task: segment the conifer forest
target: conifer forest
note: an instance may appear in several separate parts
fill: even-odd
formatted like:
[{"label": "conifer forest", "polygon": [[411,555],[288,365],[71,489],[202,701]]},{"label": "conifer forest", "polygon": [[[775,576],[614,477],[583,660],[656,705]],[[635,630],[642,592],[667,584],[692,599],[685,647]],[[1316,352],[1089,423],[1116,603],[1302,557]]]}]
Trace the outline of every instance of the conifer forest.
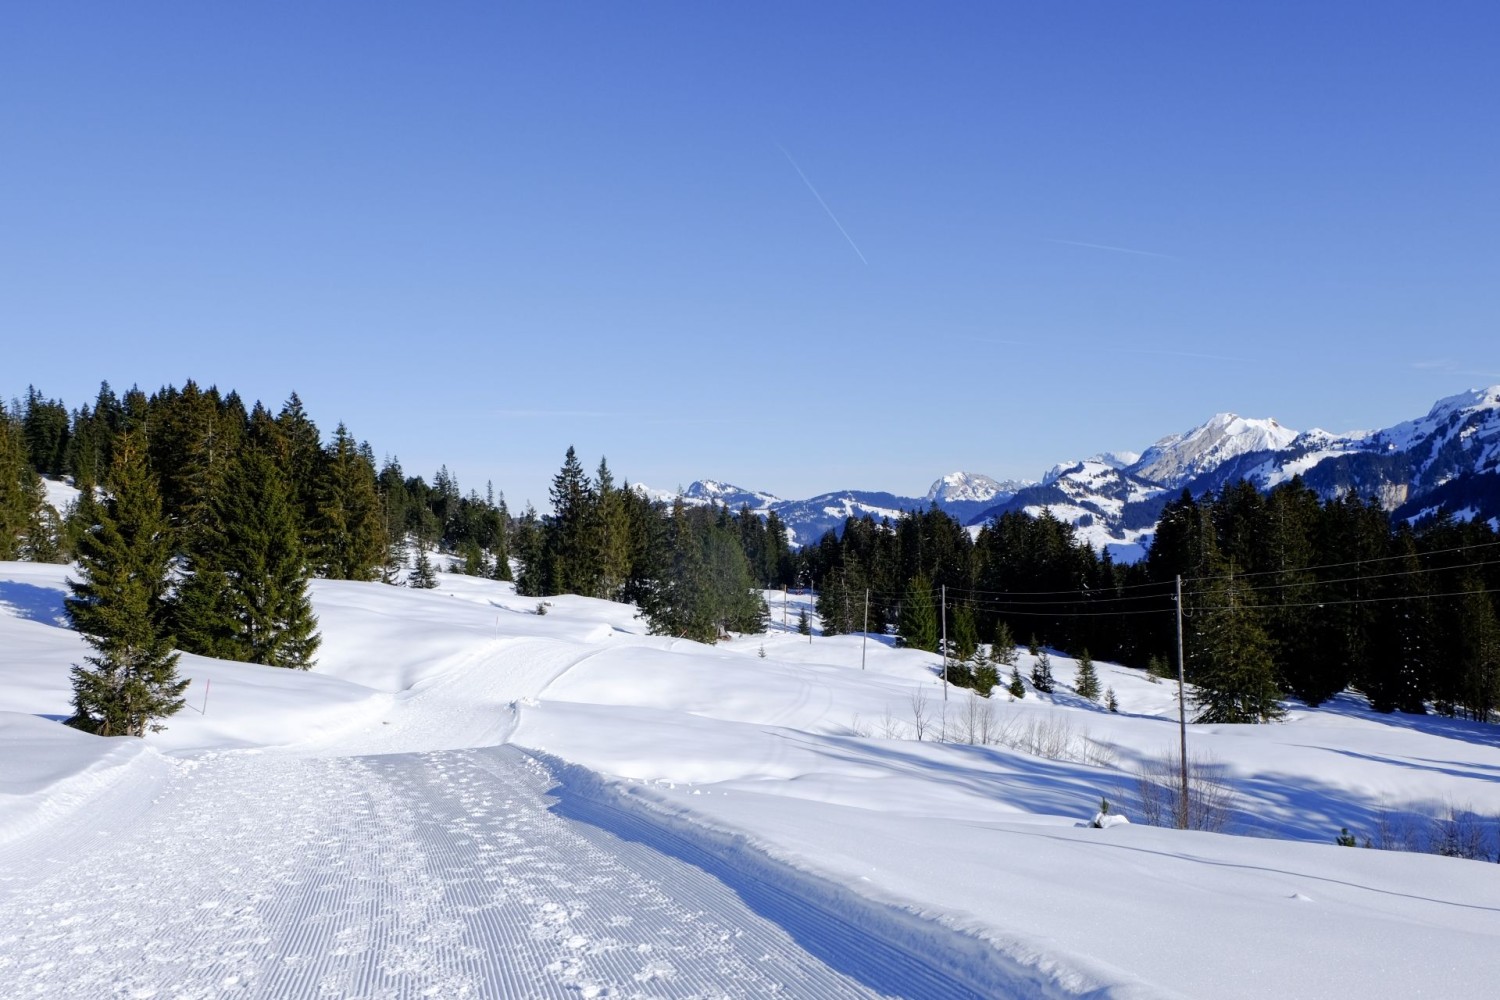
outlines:
[{"label": "conifer forest", "polygon": [[[465,492],[445,467],[427,482],[341,425],[324,434],[294,393],[277,410],[191,382],[118,395],[105,383],[93,401],[72,407],[29,388],[25,398],[0,407],[0,558],[78,563],[68,614],[96,653],[74,670],[75,725],[106,734],[138,733],[181,705],[174,650],[298,669],[316,662],[319,636],[306,589],[311,576],[430,587],[438,553],[451,571],[513,581],[522,596],[574,594],[635,604],[654,632],[706,641],[763,630],[773,610],[762,595],[785,587],[814,590],[824,634],[870,633],[942,655],[949,681],[985,694],[1014,675],[1014,646],[1028,644],[1176,676],[1180,638],[1186,678],[1196,685],[1195,717],[1208,723],[1275,720],[1286,696],[1314,705],[1353,687],[1378,711],[1433,712],[1492,722],[1500,708],[1500,536],[1486,523],[1456,519],[1442,510],[1396,524],[1374,499],[1348,495],[1326,502],[1296,478],[1264,493],[1243,482],[1167,503],[1146,558],[1125,566],[1096,551],[1056,518],[1009,512],[971,530],[934,505],[890,520],[852,518],[814,544],[794,551],[775,513],[652,500],[613,473],[602,458],[591,474],[570,447],[551,486],[549,512],[512,511],[491,484]],[[45,501],[43,477],[70,478],[82,492],[62,516]]]}]

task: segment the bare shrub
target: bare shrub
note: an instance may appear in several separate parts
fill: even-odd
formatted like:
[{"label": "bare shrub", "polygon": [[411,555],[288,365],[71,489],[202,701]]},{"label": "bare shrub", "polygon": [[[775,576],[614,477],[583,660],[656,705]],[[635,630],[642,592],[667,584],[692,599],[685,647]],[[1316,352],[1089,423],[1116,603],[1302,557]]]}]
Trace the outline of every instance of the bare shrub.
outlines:
[{"label": "bare shrub", "polygon": [[1388,810],[1382,810],[1377,817],[1376,831],[1370,842],[1374,847],[1381,850],[1412,852],[1420,852],[1424,850],[1424,824],[1409,814],[1393,814]]},{"label": "bare shrub", "polygon": [[986,745],[990,742],[995,728],[993,704],[987,698],[971,692],[957,718],[955,725],[955,741],[970,744]]},{"label": "bare shrub", "polygon": [[879,732],[885,739],[895,739],[904,738],[905,726],[895,718],[888,705],[879,723]]},{"label": "bare shrub", "polygon": [[925,733],[930,725],[930,708],[926,694],[920,686],[914,689],[910,698],[910,706],[914,733],[916,741],[923,741]]},{"label": "bare shrub", "polygon": [[1489,838],[1482,819],[1470,809],[1458,807],[1450,802],[1444,813],[1432,819],[1428,849],[1430,853],[1473,860],[1491,860]]},{"label": "bare shrub", "polygon": [[856,713],[852,718],[849,728],[850,735],[861,738],[868,738],[872,732],[870,724],[864,720]]},{"label": "bare shrub", "polygon": [[1002,724],[992,724],[985,742],[1005,746],[1009,749],[1050,760],[1067,761],[1092,766],[1109,767],[1117,761],[1117,753],[1112,745],[1092,739],[1087,732],[1076,732],[1066,717],[1050,715],[1021,720],[1012,719]]},{"label": "bare shrub", "polygon": [[1208,754],[1189,754],[1187,765],[1187,797],[1183,802],[1181,757],[1175,747],[1145,762],[1138,773],[1138,791],[1140,799],[1140,817],[1149,825],[1175,827],[1219,833],[1226,827],[1238,797],[1223,773],[1223,768]]}]

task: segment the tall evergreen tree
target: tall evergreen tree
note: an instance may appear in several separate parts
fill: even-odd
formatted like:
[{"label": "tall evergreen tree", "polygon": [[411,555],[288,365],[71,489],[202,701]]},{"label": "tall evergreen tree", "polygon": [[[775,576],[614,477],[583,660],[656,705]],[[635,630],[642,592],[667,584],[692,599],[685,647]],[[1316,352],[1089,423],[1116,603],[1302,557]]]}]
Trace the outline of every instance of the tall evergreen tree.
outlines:
[{"label": "tall evergreen tree", "polygon": [[66,470],[66,460],[70,430],[70,419],[66,406],[57,400],[44,398],[34,386],[29,386],[22,418],[22,425],[31,462],[37,473],[54,477],[62,476]]},{"label": "tall evergreen tree", "polygon": [[29,459],[22,423],[6,411],[0,402],[0,560],[13,560],[27,555],[34,546],[35,536],[41,526],[42,511],[46,503],[43,486]]},{"label": "tall evergreen tree", "polygon": [[182,586],[177,614],[184,649],[229,659],[300,669],[309,669],[320,641],[307,590],[309,573],[298,531],[298,516],[276,464],[261,449],[250,449],[235,463],[213,503],[213,519],[203,545],[189,557],[190,576]]},{"label": "tall evergreen tree", "polygon": [[416,544],[416,557],[412,571],[407,584],[414,589],[434,589],[437,585],[436,573],[428,554],[426,543],[418,540]]},{"label": "tall evergreen tree", "polygon": [[1101,693],[1096,669],[1088,650],[1084,648],[1077,657],[1077,670],[1075,682],[1075,690],[1078,695],[1090,701],[1096,701]]},{"label": "tall evergreen tree", "polygon": [[331,579],[370,580],[377,575],[386,553],[385,523],[382,514],[374,469],[362,454],[342,422],[325,451],[318,488],[317,520],[314,527],[315,559],[324,575]]},{"label": "tall evergreen tree", "polygon": [[1226,575],[1205,581],[1195,629],[1191,632],[1190,677],[1196,685],[1197,722],[1207,723],[1256,723],[1270,721],[1284,716],[1269,639],[1259,622],[1247,588],[1231,569]]},{"label": "tall evergreen tree", "polygon": [[592,596],[610,600],[620,600],[631,572],[630,516],[627,499],[622,490],[617,487],[605,459],[601,459],[595,478],[592,524],[593,546],[592,563],[597,572]]},{"label": "tall evergreen tree", "polygon": [[1046,649],[1038,647],[1034,639],[1032,645],[1034,662],[1031,674],[1032,685],[1038,692],[1050,694],[1055,690],[1055,680],[1051,668],[1050,657]]},{"label": "tall evergreen tree", "polygon": [[687,510],[679,498],[673,508],[668,527],[668,561],[658,576],[649,583],[638,602],[653,634],[666,634],[714,643],[725,631],[756,633],[764,631],[767,613],[764,603],[754,588],[754,580],[732,523],[708,509]]},{"label": "tall evergreen tree", "polygon": [[940,637],[937,613],[932,597],[932,585],[926,577],[919,574],[911,579],[902,602],[897,634],[903,646],[935,653],[938,649]]},{"label": "tall evergreen tree", "polygon": [[1461,615],[1465,623],[1462,635],[1460,663],[1461,685],[1460,704],[1469,718],[1481,722],[1492,722],[1500,702],[1500,620],[1497,616],[1491,595],[1484,592],[1483,582],[1476,573],[1469,577],[1468,592],[1461,599]]},{"label": "tall evergreen tree", "polygon": [[959,604],[953,609],[951,630],[949,638],[951,649],[948,654],[954,659],[961,662],[968,661],[974,658],[979,648],[978,634],[972,609],[967,605]]},{"label": "tall evergreen tree", "polygon": [[77,560],[83,580],[68,582],[72,596],[65,602],[72,623],[95,653],[71,669],[74,713],[68,724],[103,736],[143,734],[163,728],[159,721],[181,709],[187,681],[176,678],[177,655],[165,626],[165,596],[168,588],[172,550],[170,530],[139,436],[129,436],[121,441],[108,477],[109,500],[87,508],[98,516],[98,523],[81,538]]}]

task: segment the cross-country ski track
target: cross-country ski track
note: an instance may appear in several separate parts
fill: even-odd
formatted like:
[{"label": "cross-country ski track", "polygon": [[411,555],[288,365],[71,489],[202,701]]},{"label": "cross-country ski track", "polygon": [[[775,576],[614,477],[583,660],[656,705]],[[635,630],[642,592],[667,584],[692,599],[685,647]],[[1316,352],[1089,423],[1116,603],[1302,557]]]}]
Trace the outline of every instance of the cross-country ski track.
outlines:
[{"label": "cross-country ski track", "polygon": [[[1121,702],[1116,714],[1070,691],[983,700],[938,685],[936,656],[859,636],[800,635],[787,628],[707,646],[648,633],[632,606],[582,597],[522,598],[511,585],[445,573],[439,590],[315,579],[311,588],[323,642],[311,672],[182,655],[188,705],[146,738],[97,738],[59,724],[70,707],[70,672],[89,648],[65,623],[68,566],[0,562],[0,1000],[434,998],[900,997],[915,1000],[1184,1000],[1489,995],[1500,922],[1500,865],[1405,850],[1348,850],[1329,833],[1451,836],[1458,847],[1494,836],[1500,752],[1493,726],[1444,718],[1381,716],[1347,694],[1318,709],[1294,704],[1278,726],[1191,726],[1192,745],[1216,756],[1240,800],[1228,811],[1229,835],[1147,825],[1136,769],[1178,741],[1176,690],[1116,663],[1096,665]],[[1066,678],[1075,663],[1058,651],[1054,671]],[[1130,823],[1089,823],[1106,808]],[[1014,650],[1023,677],[1038,658]]]},{"label": "cross-country ski track", "polygon": [[[292,749],[208,752],[174,760],[149,804],[118,796],[97,800],[98,812],[0,851],[0,976],[7,999],[61,997],[284,998],[763,997],[976,996],[917,956],[882,945],[842,919],[651,826],[649,817],[624,815],[614,806],[556,808],[556,775],[544,760],[513,746],[462,746],[506,738],[514,727],[516,684],[536,690],[591,654],[586,647],[549,640],[497,641],[490,652],[458,658],[450,672],[396,696],[380,720]],[[408,750],[437,731],[453,749]],[[504,682],[495,681],[495,660],[509,665]],[[709,872],[730,873],[734,889]]]}]

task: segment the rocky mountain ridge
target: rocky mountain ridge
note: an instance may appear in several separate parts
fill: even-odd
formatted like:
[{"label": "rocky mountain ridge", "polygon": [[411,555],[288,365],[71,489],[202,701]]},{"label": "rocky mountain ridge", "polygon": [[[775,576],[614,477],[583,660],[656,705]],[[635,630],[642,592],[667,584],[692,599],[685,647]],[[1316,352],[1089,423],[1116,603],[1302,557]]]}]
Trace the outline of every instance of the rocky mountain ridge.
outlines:
[{"label": "rocky mountain ridge", "polygon": [[1184,488],[1197,496],[1243,479],[1266,491],[1295,477],[1326,499],[1349,494],[1374,498],[1395,517],[1417,518],[1445,508],[1458,517],[1500,520],[1500,384],[1440,399],[1426,415],[1379,430],[1337,434],[1318,429],[1299,433],[1273,420],[1220,413],[1193,429],[1163,437],[1139,454],[1103,453],[1082,461],[1059,463],[1036,482],[999,481],[981,473],[953,472],[937,479],[924,497],[905,497],[879,491],[845,490],[793,501],[707,479],[694,483],[680,494],[689,503],[724,503],[736,509],[745,504],[759,512],[777,511],[796,544],[810,544],[851,516],[898,517],[901,512],[936,505],[972,527],[1009,511],[1051,515],[1073,525],[1081,538],[1123,560],[1143,555],[1164,504]]}]

